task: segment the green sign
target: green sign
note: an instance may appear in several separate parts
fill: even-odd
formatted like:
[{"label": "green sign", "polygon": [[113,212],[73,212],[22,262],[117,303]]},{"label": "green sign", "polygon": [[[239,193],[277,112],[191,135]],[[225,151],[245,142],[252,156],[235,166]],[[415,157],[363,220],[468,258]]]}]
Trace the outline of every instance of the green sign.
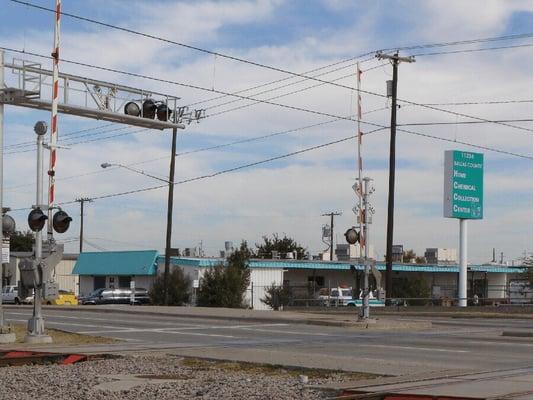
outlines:
[{"label": "green sign", "polygon": [[470,219],[483,219],[483,154],[460,151],[455,150],[445,151],[444,192],[444,216],[449,218]]}]

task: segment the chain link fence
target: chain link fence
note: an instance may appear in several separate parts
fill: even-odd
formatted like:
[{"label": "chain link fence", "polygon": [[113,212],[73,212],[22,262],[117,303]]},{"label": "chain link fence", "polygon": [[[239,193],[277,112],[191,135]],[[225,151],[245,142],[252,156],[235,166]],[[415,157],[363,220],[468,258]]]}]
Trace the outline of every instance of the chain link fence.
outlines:
[{"label": "chain link fence", "polygon": [[[247,291],[245,297],[250,308],[258,309],[281,308],[342,308],[352,306],[360,306],[363,295],[361,290],[348,287],[319,287],[310,283],[309,285],[251,286]],[[467,304],[471,306],[524,305],[533,305],[533,288],[525,282],[502,285],[485,285],[484,287],[468,288]],[[428,292],[430,296],[396,296],[385,299],[376,289],[370,291],[370,306],[384,306],[387,299],[394,306],[433,306],[448,307],[457,306],[458,300],[457,289],[455,285],[430,286]]]}]

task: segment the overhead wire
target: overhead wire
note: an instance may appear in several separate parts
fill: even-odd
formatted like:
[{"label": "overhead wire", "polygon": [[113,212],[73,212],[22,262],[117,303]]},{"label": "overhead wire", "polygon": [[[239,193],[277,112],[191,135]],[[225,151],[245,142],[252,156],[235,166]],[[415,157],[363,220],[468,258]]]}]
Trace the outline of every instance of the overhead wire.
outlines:
[{"label": "overhead wire", "polygon": [[[281,68],[272,66],[246,59],[202,48],[155,35],[127,28],[67,12],[61,10],[61,15],[67,17],[87,22],[154,40],[175,45],[192,50],[243,63],[290,75],[315,80],[319,79],[313,78]],[[396,47],[378,50],[384,52],[394,50],[410,50],[426,48],[444,47],[471,44],[499,41],[521,39],[533,37],[533,31],[525,33],[484,38],[445,42]],[[52,13],[56,13],[55,9],[46,7],[26,1],[18,0],[8,0],[12,2]],[[374,52],[369,52],[366,54],[371,54]]]},{"label": "overhead wire", "polygon": [[[226,92],[219,90],[206,88],[201,86],[179,82],[171,80],[115,69],[71,60],[61,59],[62,62],[86,67],[125,75],[184,87],[223,94],[257,102],[297,111],[330,117],[356,121],[352,118],[341,117],[331,113],[294,106],[270,101],[270,100],[259,99]],[[533,132],[533,129],[523,127],[502,122],[493,122],[488,119],[432,106],[404,99],[398,98],[397,100],[406,104],[414,105],[425,108],[449,114],[498,124],[520,130]],[[384,98],[388,97],[383,94],[359,89],[333,82],[332,84],[362,93]],[[24,54],[24,51],[5,47],[0,47],[0,49]],[[30,52],[25,52],[27,54],[43,58],[50,58],[52,57]],[[321,82],[328,82],[316,79],[312,79]]]}]

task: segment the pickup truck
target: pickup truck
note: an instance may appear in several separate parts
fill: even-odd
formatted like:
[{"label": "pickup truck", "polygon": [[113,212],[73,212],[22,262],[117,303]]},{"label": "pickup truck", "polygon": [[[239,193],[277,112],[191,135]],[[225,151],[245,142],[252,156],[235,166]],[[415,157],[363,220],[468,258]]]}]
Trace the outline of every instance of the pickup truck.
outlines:
[{"label": "pickup truck", "polygon": [[[386,303],[382,300],[375,298],[372,292],[370,292],[369,299],[369,306],[372,307],[384,307]],[[354,307],[362,307],[363,303],[362,294],[362,292],[361,292],[358,299],[354,299],[347,302],[345,306]]]},{"label": "pickup truck", "polygon": [[345,306],[348,302],[353,300],[352,292],[352,288],[335,287],[329,290],[326,288],[321,289],[318,296],[318,300],[320,301],[321,305],[330,306]]},{"label": "pickup truck", "polygon": [[9,285],[11,286],[7,286],[3,287],[2,292],[2,303],[9,304],[21,304],[22,302],[18,295],[18,287],[13,285]]}]

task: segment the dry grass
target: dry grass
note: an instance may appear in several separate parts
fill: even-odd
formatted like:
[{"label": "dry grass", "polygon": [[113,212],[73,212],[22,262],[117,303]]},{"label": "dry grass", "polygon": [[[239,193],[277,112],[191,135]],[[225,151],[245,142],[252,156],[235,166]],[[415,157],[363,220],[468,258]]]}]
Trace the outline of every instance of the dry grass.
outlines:
[{"label": "dry grass", "polygon": [[312,379],[326,379],[338,377],[341,375],[343,379],[350,380],[359,380],[376,378],[378,375],[366,373],[350,372],[330,370],[313,369],[281,366],[280,365],[260,364],[241,362],[208,360],[193,358],[185,358],[181,361],[181,365],[188,367],[195,370],[223,370],[229,372],[244,372],[252,375],[259,374],[273,376],[294,376],[305,375]]},{"label": "dry grass", "polygon": [[[119,342],[119,340],[97,336],[92,336],[73,333],[55,329],[46,329],[47,334],[51,336],[54,344],[66,345],[83,344],[107,344]],[[16,325],[12,325],[12,330],[16,336],[16,343],[23,343],[27,332],[26,325],[14,324]]]}]

